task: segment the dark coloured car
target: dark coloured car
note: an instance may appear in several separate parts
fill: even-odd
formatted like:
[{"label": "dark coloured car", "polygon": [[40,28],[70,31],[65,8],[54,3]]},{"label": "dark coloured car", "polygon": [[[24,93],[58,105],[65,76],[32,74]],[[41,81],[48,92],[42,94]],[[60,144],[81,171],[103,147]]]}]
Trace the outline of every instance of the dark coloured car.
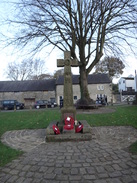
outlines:
[{"label": "dark coloured car", "polygon": [[2,101],[0,101],[0,109],[2,109]]},{"label": "dark coloured car", "polygon": [[49,101],[47,105],[49,107],[47,108],[52,108],[57,107],[57,103],[55,102],[51,102]]},{"label": "dark coloured car", "polygon": [[97,99],[96,102],[96,104],[100,106],[105,105],[106,105],[105,100],[103,99]]},{"label": "dark coloured car", "polygon": [[39,100],[35,102],[34,107],[37,109],[42,108],[46,108],[48,103],[48,101],[46,100]]},{"label": "dark coloured car", "polygon": [[39,100],[35,102],[34,106],[36,109],[43,108],[47,108],[45,107],[51,108],[55,107],[58,105],[54,102],[55,103],[50,102],[47,100]]},{"label": "dark coloured car", "polygon": [[24,103],[21,103],[16,100],[2,100],[0,103],[1,103],[0,106],[1,109],[7,110],[11,110],[15,109],[19,110],[20,109],[24,109]]}]

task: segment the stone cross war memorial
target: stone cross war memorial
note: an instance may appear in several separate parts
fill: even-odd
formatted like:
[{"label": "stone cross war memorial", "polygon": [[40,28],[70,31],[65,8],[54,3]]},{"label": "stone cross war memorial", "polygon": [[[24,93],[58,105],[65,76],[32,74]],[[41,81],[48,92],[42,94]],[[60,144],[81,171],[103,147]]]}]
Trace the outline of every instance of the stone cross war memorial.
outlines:
[{"label": "stone cross war memorial", "polygon": [[57,59],[57,67],[64,67],[64,90],[63,94],[64,92],[63,104],[63,108],[61,110],[62,117],[60,118],[63,120],[68,116],[70,116],[74,118],[75,121],[76,117],[76,110],[73,104],[73,95],[72,80],[71,67],[76,67],[78,66],[78,62],[77,59],[71,59],[71,53],[69,51],[65,51],[64,54],[64,59]]},{"label": "stone cross war memorial", "polygon": [[77,122],[76,117],[76,109],[74,106],[73,101],[73,97],[72,78],[71,67],[76,67],[79,65],[77,59],[73,59],[71,58],[71,54],[69,51],[65,51],[64,54],[64,59],[57,59],[57,67],[64,67],[64,83],[63,102],[63,108],[61,108],[61,117],[60,121],[56,122],[51,122],[49,126],[47,127],[46,132],[46,141],[50,142],[51,141],[68,141],[87,140],[91,140],[91,128],[85,120],[84,120]]}]

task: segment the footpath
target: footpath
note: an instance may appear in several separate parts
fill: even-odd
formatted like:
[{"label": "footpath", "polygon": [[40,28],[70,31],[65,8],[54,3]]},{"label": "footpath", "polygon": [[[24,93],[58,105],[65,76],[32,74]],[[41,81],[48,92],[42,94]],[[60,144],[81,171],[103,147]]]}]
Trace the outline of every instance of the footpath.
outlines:
[{"label": "footpath", "polygon": [[93,127],[92,130],[93,138],[91,141],[75,142],[51,142],[49,143],[45,142],[45,129],[34,130],[30,130],[8,131],[2,136],[1,141],[11,147],[17,149],[24,151],[24,153],[22,156],[3,167],[0,167],[0,183],[137,183],[137,155],[133,155],[128,152],[128,146],[137,140],[137,129],[130,127]]}]

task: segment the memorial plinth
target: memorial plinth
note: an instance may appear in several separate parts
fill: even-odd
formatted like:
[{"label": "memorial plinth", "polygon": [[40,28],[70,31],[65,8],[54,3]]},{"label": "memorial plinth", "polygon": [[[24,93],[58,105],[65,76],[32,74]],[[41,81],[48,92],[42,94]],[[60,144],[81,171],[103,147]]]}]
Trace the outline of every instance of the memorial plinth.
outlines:
[{"label": "memorial plinth", "polygon": [[47,127],[46,132],[46,142],[57,142],[72,141],[88,141],[92,139],[92,129],[88,123],[86,122],[88,121],[82,120],[81,122],[83,125],[83,133],[75,133],[75,131],[74,130],[70,132],[69,131],[58,135],[55,135],[53,130],[52,127],[55,123],[56,125],[56,121],[49,123],[51,124]]}]

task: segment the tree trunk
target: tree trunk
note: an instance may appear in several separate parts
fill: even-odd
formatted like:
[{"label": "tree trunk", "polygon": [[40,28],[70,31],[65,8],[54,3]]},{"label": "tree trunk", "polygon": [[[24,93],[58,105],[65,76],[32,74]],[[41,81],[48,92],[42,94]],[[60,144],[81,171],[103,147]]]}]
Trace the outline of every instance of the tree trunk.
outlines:
[{"label": "tree trunk", "polygon": [[80,79],[79,77],[80,86],[81,96],[81,100],[86,102],[87,101],[88,102],[90,98],[88,90],[88,83],[87,79],[86,68],[83,66],[81,66],[80,69],[80,77],[79,75]]}]

